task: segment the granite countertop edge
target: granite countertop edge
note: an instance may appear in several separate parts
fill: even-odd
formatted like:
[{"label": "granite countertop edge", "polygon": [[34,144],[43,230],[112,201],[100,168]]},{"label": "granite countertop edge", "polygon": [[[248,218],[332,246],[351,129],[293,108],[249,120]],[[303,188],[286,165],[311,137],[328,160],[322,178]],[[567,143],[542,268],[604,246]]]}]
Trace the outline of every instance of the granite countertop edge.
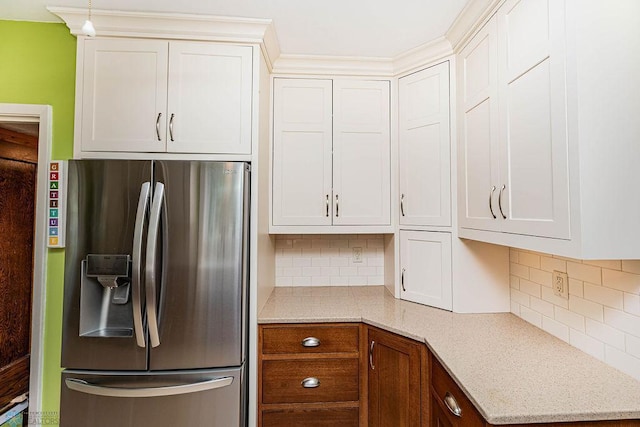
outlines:
[{"label": "granite countertop edge", "polygon": [[[434,355],[488,423],[498,425],[585,421],[607,421],[640,419],[640,398],[637,406],[624,411],[612,411],[602,410],[586,411],[568,409],[563,412],[546,413],[539,411],[509,413],[509,411],[500,411],[495,408],[488,408],[489,404],[473,397],[478,391],[469,388],[447,361],[446,352],[440,351],[437,343],[432,342],[426,334],[417,332],[413,328],[401,327],[391,321],[385,321],[384,315],[376,315],[383,308],[375,306],[364,309],[355,297],[353,312],[348,315],[343,313],[323,315],[318,308],[311,313],[301,314],[293,300],[287,300],[287,307],[279,306],[275,294],[282,291],[286,298],[290,294],[280,288],[276,288],[258,316],[258,324],[329,323],[365,323],[425,344]],[[386,290],[381,290],[387,310],[390,303],[394,308],[401,307],[411,310],[413,314],[419,316],[422,310],[426,314],[433,311],[443,313],[449,316],[475,316],[480,319],[492,316],[510,316],[527,325],[524,321],[509,313],[492,313],[467,315],[454,313],[393,298]],[[349,293],[333,295],[331,291],[321,292],[325,287],[318,290],[321,299],[341,298]],[[319,296],[302,289],[298,298],[312,298]],[[545,332],[538,330],[543,335],[549,335],[545,339],[561,341]],[[295,296],[298,288],[292,288]],[[594,358],[594,364],[601,362]],[[570,349],[577,351],[563,342]],[[275,306],[280,310],[272,310]]]}]

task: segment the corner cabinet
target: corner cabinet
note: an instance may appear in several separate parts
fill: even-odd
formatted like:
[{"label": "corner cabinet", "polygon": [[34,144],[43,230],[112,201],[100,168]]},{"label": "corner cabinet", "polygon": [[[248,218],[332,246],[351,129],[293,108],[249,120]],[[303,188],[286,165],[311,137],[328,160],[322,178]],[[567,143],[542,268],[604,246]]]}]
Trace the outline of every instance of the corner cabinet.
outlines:
[{"label": "corner cabinet", "polygon": [[279,227],[285,232],[340,232],[347,226],[387,227],[391,232],[390,182],[390,81],[307,79],[275,78],[274,83],[272,179],[272,232],[277,232]]},{"label": "corner cabinet", "polygon": [[115,152],[251,154],[251,137],[253,56],[252,47],[217,43],[135,39],[97,39],[83,39],[79,70],[76,116],[77,121],[76,140],[82,152]]}]

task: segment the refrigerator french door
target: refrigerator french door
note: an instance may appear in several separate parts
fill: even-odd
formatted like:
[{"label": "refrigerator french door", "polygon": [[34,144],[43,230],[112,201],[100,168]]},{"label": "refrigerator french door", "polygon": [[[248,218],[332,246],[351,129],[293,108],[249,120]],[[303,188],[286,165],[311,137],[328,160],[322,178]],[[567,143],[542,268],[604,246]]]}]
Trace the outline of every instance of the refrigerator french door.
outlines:
[{"label": "refrigerator french door", "polygon": [[67,246],[66,250],[62,356],[61,426],[145,426],[202,425],[228,427],[245,425],[246,419],[246,386],[245,371],[247,331],[247,270],[250,167],[246,162],[228,162],[112,160],[78,160],[68,162]]}]

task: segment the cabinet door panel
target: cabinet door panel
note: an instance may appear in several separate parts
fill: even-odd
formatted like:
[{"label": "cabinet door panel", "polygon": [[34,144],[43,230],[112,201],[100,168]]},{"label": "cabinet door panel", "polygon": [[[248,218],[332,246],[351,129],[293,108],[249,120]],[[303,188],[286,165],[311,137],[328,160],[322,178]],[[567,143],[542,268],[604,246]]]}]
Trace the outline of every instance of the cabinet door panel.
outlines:
[{"label": "cabinet door panel", "polygon": [[550,29],[550,14],[563,14],[562,2],[553,2],[534,0],[516,0],[505,3],[498,13],[499,31],[503,38],[499,48],[501,79],[499,88],[500,106],[500,128],[503,133],[500,138],[501,174],[500,187],[506,186],[501,199],[503,212],[507,219],[503,226],[503,231],[540,236],[569,238],[568,173],[565,94],[564,34],[557,28]]},{"label": "cabinet door panel", "polygon": [[400,230],[401,297],[400,298],[448,310],[452,310],[451,233],[413,231]]},{"label": "cabinet door panel", "polygon": [[[168,43],[164,41],[148,40],[109,40],[89,39],[84,42],[84,60],[81,129],[82,151],[115,151],[160,152],[165,151],[165,141],[164,128],[166,121]],[[157,121],[159,130],[156,132]]]},{"label": "cabinet door panel", "polygon": [[497,194],[493,188],[497,187],[500,177],[498,146],[497,50],[496,24],[495,19],[491,19],[462,51],[458,63],[458,73],[460,93],[460,105],[461,127],[458,151],[459,165],[459,201],[460,209],[459,218],[461,227],[489,230],[500,230],[502,222],[497,219]]},{"label": "cabinet door panel", "polygon": [[450,143],[449,120],[449,64],[446,62],[399,79],[399,153],[400,165],[399,169],[401,202],[400,225],[426,225],[447,226],[451,225],[450,210]]},{"label": "cabinet door panel", "polygon": [[332,152],[332,82],[328,80],[274,79],[273,183],[272,202],[273,225],[331,225],[332,201]]},{"label": "cabinet door panel", "polygon": [[389,111],[389,81],[335,81],[333,104],[334,115],[333,130],[333,186],[334,200],[333,225],[390,225],[390,134]]},{"label": "cabinet door panel", "polygon": [[216,153],[250,154],[251,148],[252,47],[247,46],[231,46],[209,43],[171,42],[169,56],[169,80],[168,133],[167,144],[169,152]]}]

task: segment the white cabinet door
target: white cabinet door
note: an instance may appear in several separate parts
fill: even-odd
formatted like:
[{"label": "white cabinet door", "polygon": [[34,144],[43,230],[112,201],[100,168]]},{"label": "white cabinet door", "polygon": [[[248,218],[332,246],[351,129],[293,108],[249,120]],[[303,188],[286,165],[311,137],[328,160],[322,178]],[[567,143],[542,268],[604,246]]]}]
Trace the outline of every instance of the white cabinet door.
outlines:
[{"label": "white cabinet door", "polygon": [[460,208],[459,221],[461,227],[489,230],[501,230],[502,218],[498,221],[499,210],[497,205],[498,187],[500,180],[498,137],[497,40],[495,18],[492,18],[474,37],[458,56],[458,79],[460,122],[458,155],[459,169],[459,204]]},{"label": "white cabinet door", "polygon": [[331,225],[332,221],[332,86],[332,80],[288,79],[275,78],[274,82],[273,139],[273,162],[272,213],[274,225]]},{"label": "white cabinet door", "polygon": [[81,122],[81,145],[83,151],[165,152],[165,128],[166,124],[168,44],[166,41],[142,40],[88,39],[84,43],[84,51],[81,117],[77,117]]},{"label": "white cabinet door", "polygon": [[[509,0],[497,12],[499,40],[499,64],[500,134],[501,178],[499,184],[501,212],[504,218],[503,231],[531,235],[562,238],[569,238],[569,213],[566,100],[566,76],[564,58],[564,2],[555,0]],[[555,26],[551,19],[561,24]]]},{"label": "white cabinet door", "polygon": [[446,62],[399,79],[399,169],[400,191],[400,225],[451,226],[450,149],[449,63]]},{"label": "white cabinet door", "polygon": [[333,110],[334,114],[333,129],[333,177],[334,225],[390,225],[390,120],[389,81],[379,81],[335,80],[334,85]]},{"label": "white cabinet door", "polygon": [[169,65],[167,147],[168,152],[246,154],[251,154],[252,56],[252,47],[205,43],[183,42],[170,42],[169,55]]},{"label": "white cabinet door", "polygon": [[401,298],[407,300],[448,310],[452,310],[452,289],[451,234],[442,232],[407,231],[400,230]]}]

